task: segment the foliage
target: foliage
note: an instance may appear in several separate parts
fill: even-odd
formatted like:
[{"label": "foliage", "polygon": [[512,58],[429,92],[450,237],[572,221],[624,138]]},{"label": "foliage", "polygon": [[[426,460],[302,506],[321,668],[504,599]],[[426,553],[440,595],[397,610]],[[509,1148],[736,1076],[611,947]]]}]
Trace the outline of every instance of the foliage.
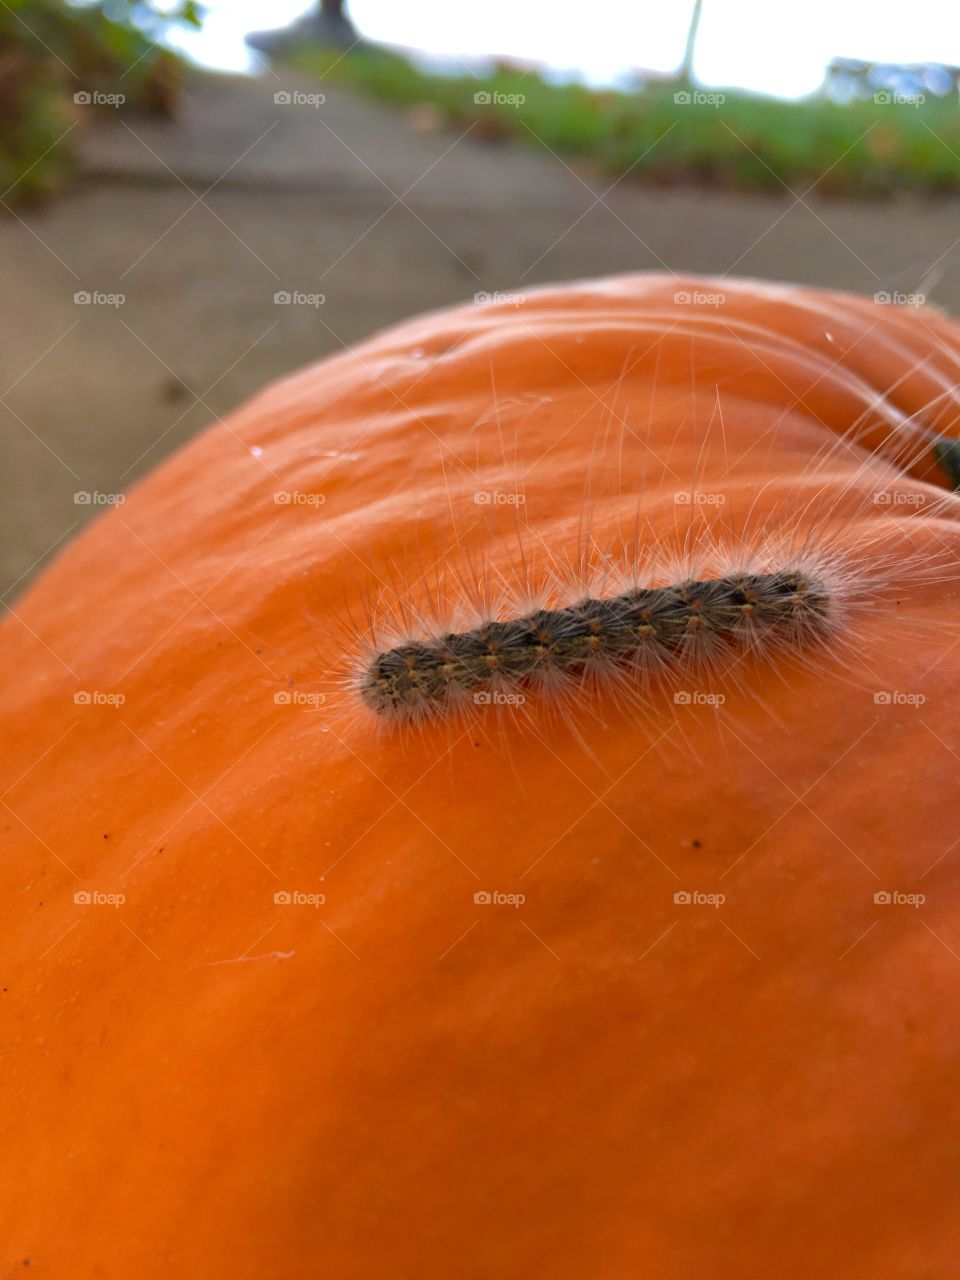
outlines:
[{"label": "foliage", "polygon": [[73,167],[68,135],[71,124],[81,121],[76,98],[90,106],[83,113],[88,119],[95,115],[99,99],[120,94],[132,108],[167,116],[173,113],[180,85],[180,60],[157,43],[172,22],[199,23],[201,14],[194,0],[187,0],[168,14],[141,0],[104,0],[70,6],[62,0],[5,0],[0,7],[0,190],[7,205],[49,196],[61,186]]},{"label": "foliage", "polygon": [[[396,53],[364,47],[346,55],[304,46],[290,58],[298,67],[397,106],[432,105],[447,122],[459,128],[473,127],[473,137],[510,138],[544,147],[564,156],[589,158],[607,172],[656,183],[696,182],[744,189],[804,192],[813,186],[821,194],[869,197],[906,190],[939,193],[960,190],[960,120],[954,100],[929,96],[919,104],[866,100],[844,105],[820,97],[792,103],[733,90],[701,94],[678,83],[652,85],[638,92],[592,90],[580,84],[551,84],[535,73],[504,65],[483,78],[429,74]],[[686,90],[695,101],[676,101]]]}]

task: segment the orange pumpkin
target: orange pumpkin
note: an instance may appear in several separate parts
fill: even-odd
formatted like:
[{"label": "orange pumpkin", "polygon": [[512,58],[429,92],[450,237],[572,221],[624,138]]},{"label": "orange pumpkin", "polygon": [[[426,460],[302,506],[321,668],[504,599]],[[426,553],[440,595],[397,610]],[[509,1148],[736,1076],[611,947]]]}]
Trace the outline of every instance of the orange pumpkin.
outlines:
[{"label": "orange pumpkin", "polygon": [[[495,1277],[944,1277],[955,1273],[960,969],[956,833],[960,605],[953,573],[960,539],[950,488],[960,333],[944,316],[788,286],[637,276],[537,291],[518,306],[463,307],[410,322],[275,385],[170,460],[81,536],[15,605],[3,627],[2,1120],[0,1199],[2,1273],[82,1280]],[[521,566],[612,546],[623,533],[685,553],[691,535],[757,537],[772,526],[800,528],[864,566],[882,545],[891,588],[863,602],[862,617],[811,652],[743,662],[686,706],[670,677],[635,701],[626,687],[570,690],[560,717],[532,697],[522,722],[504,707],[410,729],[380,723],[349,687],[330,685],[383,593],[399,595],[414,628],[467,584],[517,581]]]}]

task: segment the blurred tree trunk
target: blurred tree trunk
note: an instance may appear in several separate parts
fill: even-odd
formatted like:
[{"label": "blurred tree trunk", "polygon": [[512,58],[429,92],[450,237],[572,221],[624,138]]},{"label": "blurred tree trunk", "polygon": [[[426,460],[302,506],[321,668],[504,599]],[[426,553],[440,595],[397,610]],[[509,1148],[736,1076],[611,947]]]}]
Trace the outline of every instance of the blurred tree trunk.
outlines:
[{"label": "blurred tree trunk", "polygon": [[[250,33],[246,38],[247,44],[270,57],[282,57],[305,44],[321,44],[344,50],[349,50],[359,45],[360,39],[347,13],[347,0],[318,0],[317,4],[290,27],[277,30]],[[0,15],[6,1],[0,0]]]},{"label": "blurred tree trunk", "polygon": [[321,39],[327,42],[347,46],[352,45],[358,38],[346,10],[346,0],[320,0],[319,11],[319,30]]},{"label": "blurred tree trunk", "polygon": [[693,83],[693,65],[696,43],[702,12],[703,0],[694,0],[694,2],[683,59],[678,74],[681,81],[687,84]]}]

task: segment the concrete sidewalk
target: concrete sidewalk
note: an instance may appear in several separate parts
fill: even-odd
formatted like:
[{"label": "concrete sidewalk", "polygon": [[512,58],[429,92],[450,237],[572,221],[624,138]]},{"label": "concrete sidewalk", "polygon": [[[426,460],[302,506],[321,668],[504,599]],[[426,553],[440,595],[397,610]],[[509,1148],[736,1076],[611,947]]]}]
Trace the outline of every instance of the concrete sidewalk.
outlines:
[{"label": "concrete sidewalk", "polygon": [[[406,114],[375,107],[322,84],[284,74],[260,78],[196,77],[176,125],[147,122],[124,114],[82,136],[83,181],[50,209],[0,221],[0,267],[12,314],[0,356],[5,465],[0,482],[0,590],[21,587],[59,540],[69,537],[95,508],[73,502],[76,491],[118,493],[204,424],[270,380],[395,320],[485,291],[522,290],[537,283],[627,270],[668,269],[778,278],[863,291],[912,290],[942,258],[932,299],[960,313],[959,202],[896,201],[873,205],[685,190],[662,191],[607,179],[538,151],[444,132],[416,133]],[[323,306],[276,305],[275,293],[324,294]],[[124,296],[122,304],[74,302],[77,294]]]},{"label": "concrete sidewalk", "polygon": [[405,125],[415,112],[395,114],[304,76],[280,70],[256,79],[228,76],[196,77],[188,91],[180,117],[174,126],[158,121],[131,122],[135,133],[118,124],[88,132],[81,147],[85,168],[93,177],[167,181],[166,165],[194,187],[204,189],[214,183],[226,189],[310,193],[327,198],[364,196],[386,191],[434,209],[502,210],[569,199],[569,174],[546,153],[485,143],[471,133],[419,132]]}]

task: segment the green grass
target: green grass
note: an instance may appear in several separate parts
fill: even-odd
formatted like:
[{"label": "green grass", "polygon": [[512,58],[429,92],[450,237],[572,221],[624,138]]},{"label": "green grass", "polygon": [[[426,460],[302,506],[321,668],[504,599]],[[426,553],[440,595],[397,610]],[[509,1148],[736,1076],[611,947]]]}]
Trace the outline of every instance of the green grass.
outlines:
[{"label": "green grass", "polygon": [[[812,187],[819,193],[867,198],[906,190],[936,194],[960,191],[960,115],[955,98],[928,97],[920,106],[860,101],[845,107],[821,98],[791,103],[728,90],[719,105],[675,102],[678,85],[652,87],[638,93],[592,90],[576,84],[553,85],[532,74],[504,68],[483,79],[428,74],[389,50],[363,49],[346,55],[305,47],[287,56],[290,65],[397,107],[431,104],[455,129],[473,126],[474,137],[511,139],[549,149],[566,158],[587,158],[614,177],[630,172],[630,179],[658,184],[697,183],[751,190],[784,190],[784,184],[799,194]],[[477,93],[488,93],[493,101],[476,103]],[[516,105],[510,95],[523,95]]]}]

